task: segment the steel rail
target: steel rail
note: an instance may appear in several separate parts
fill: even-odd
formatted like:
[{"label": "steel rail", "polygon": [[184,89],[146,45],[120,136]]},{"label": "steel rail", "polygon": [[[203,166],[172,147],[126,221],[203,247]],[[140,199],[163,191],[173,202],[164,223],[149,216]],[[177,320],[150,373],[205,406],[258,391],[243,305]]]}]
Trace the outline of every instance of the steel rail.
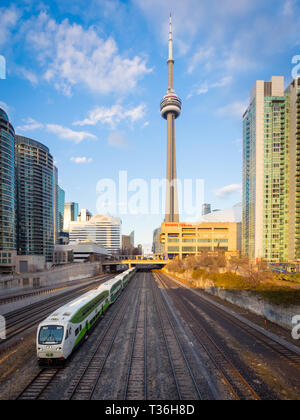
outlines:
[{"label": "steel rail", "polygon": [[[147,400],[147,296],[143,295],[140,299],[134,325],[134,329],[132,337],[128,369],[127,374],[123,397],[124,400],[130,399]],[[141,382],[141,378],[143,378],[143,389],[135,390],[134,387]],[[144,315],[142,320],[140,317],[142,305],[144,309]],[[144,274],[143,281],[143,287],[145,284],[146,274]],[[143,369],[141,369],[141,362],[143,365]],[[143,305],[142,302],[142,297],[144,298]],[[142,341],[140,336],[142,333]]]},{"label": "steel rail", "polygon": [[[246,392],[250,394],[255,400],[262,400],[249,383],[241,374],[235,366],[231,362],[226,355],[213,339],[200,324],[193,314],[191,308],[190,302],[186,299],[184,299],[185,305],[182,305],[180,298],[175,292],[172,296],[188,324],[198,342],[208,355],[215,367],[219,372],[225,381],[228,387],[234,396],[236,400],[244,399],[245,397],[244,390],[239,388],[241,383],[246,388]],[[164,279],[165,277],[161,274],[157,274],[167,289],[169,288]],[[237,380],[241,382],[238,385],[235,381]],[[218,359],[217,354],[222,360]],[[232,376],[233,373],[234,379]]]},{"label": "steel rail", "polygon": [[[158,306],[158,301],[160,300],[162,309],[164,307],[164,312],[169,323],[182,357],[187,368],[191,379],[195,388],[198,398],[202,401],[202,395],[197,383],[191,367],[186,355],[179,338],[174,325],[170,318],[166,304],[165,299],[160,292],[156,288],[156,293],[154,293],[154,289],[154,284],[155,283],[151,282],[155,305],[157,313],[159,317],[160,324],[164,339],[165,344],[168,352],[169,358],[170,363],[176,386],[179,400],[183,400],[182,392],[180,389],[178,377],[172,358],[171,354],[171,350],[166,336],[165,328],[163,324],[162,318],[162,314],[161,310]],[[159,298],[155,299],[154,294]]]},{"label": "steel rail", "polygon": [[[96,348],[84,367],[79,377],[76,381],[75,384],[69,392],[68,400],[72,400],[76,395],[78,396],[83,395],[86,399],[91,400],[95,392],[98,383],[111,351],[119,330],[122,324],[129,306],[127,304],[130,300],[131,296],[129,292],[129,288],[128,286],[125,295],[123,294],[122,300],[117,311],[108,323],[97,344]],[[92,365],[97,355],[101,346],[105,339],[109,338],[109,333],[111,333],[111,328],[115,320],[118,321],[116,327],[113,331],[113,333],[109,341],[107,349],[101,363],[100,368],[97,363],[96,367],[97,371],[95,377],[92,381],[87,379],[89,369],[92,370],[94,369]],[[80,386],[84,385],[83,384],[85,380],[87,385],[87,390],[83,391],[80,391]],[[135,300],[137,296],[138,291],[135,296]]]},{"label": "steel rail", "polygon": [[[300,355],[293,351],[289,348],[271,338],[271,337],[259,331],[247,324],[241,320],[230,314],[226,311],[215,305],[211,302],[209,302],[205,299],[201,298],[201,296],[197,295],[202,304],[212,310],[223,318],[230,322],[233,326],[237,327],[245,332],[249,336],[257,340],[266,347],[270,349],[278,355],[284,358],[290,362],[294,366],[300,369]],[[167,276],[168,280],[175,283],[178,286],[176,282]]]}]

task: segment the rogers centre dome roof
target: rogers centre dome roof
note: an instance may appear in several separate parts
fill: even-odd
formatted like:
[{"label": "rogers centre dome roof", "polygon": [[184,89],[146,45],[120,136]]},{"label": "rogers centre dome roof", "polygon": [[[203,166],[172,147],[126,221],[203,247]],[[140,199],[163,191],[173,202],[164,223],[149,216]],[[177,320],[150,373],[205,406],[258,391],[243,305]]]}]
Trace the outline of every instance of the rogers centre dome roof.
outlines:
[{"label": "rogers centre dome roof", "polygon": [[206,215],[202,217],[201,221],[204,222],[209,222],[213,223],[218,222],[222,223],[229,222],[241,223],[242,221],[242,203],[239,203],[230,209],[213,212]]}]

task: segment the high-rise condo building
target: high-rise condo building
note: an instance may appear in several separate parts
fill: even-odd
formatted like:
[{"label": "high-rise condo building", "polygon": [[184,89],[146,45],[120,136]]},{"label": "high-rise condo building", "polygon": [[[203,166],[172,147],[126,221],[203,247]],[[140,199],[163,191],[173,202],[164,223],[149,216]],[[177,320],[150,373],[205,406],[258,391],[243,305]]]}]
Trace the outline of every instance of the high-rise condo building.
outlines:
[{"label": "high-rise condo building", "polygon": [[243,117],[243,253],[251,259],[263,258],[272,262],[284,262],[298,258],[300,241],[296,233],[300,234],[297,213],[297,208],[300,204],[297,192],[300,179],[300,167],[297,160],[298,142],[297,132],[299,125],[299,81],[295,81],[285,92],[284,87],[284,77],[272,77],[269,82],[257,81],[251,91],[250,104]]},{"label": "high-rise condo building", "polygon": [[46,146],[34,140],[20,136],[16,136],[16,155],[15,159],[17,180],[16,184],[17,192],[16,196],[17,204],[17,244],[18,254],[23,255],[44,255],[47,262],[52,261],[54,246],[54,222],[53,207],[54,209],[53,178],[54,169],[53,162],[53,158]]},{"label": "high-rise condo building", "polygon": [[289,169],[289,221],[288,250],[288,256],[289,260],[300,260],[300,78],[292,82],[286,91],[289,109],[289,134],[290,138],[289,151],[290,156]]},{"label": "high-rise condo building", "polygon": [[10,123],[6,112],[0,108],[0,272],[11,272],[15,264],[16,247],[15,226],[15,134],[13,126]]},{"label": "high-rise condo building", "polygon": [[70,243],[88,241],[99,245],[107,249],[112,254],[120,253],[121,247],[121,222],[120,218],[115,218],[105,215],[95,215],[90,220],[81,222],[79,221],[69,222],[69,235]]}]

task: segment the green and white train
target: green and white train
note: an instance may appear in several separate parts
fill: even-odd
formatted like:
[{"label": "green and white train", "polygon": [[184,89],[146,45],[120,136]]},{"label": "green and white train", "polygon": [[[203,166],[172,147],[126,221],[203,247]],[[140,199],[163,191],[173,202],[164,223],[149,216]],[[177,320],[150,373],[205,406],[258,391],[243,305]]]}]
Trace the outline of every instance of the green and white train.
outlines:
[{"label": "green and white train", "polygon": [[90,331],[110,305],[112,305],[124,289],[134,274],[136,268],[133,268],[104,283],[97,289],[91,291],[74,300],[60,308],[53,313],[39,325],[37,332],[37,357],[40,365],[61,361],[65,361],[82,342]]}]

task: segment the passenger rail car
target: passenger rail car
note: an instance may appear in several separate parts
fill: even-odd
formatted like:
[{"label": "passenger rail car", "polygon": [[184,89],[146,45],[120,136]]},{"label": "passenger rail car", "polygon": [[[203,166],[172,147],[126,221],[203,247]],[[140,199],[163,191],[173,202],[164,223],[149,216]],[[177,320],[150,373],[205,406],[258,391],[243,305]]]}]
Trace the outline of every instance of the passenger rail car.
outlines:
[{"label": "passenger rail car", "polygon": [[134,274],[135,269],[130,269],[111,280],[103,284],[97,289],[87,293],[58,309],[39,325],[37,332],[37,358],[40,365],[47,364],[51,364],[51,362],[65,361],[82,342],[109,306],[113,304],[126,286]]}]

